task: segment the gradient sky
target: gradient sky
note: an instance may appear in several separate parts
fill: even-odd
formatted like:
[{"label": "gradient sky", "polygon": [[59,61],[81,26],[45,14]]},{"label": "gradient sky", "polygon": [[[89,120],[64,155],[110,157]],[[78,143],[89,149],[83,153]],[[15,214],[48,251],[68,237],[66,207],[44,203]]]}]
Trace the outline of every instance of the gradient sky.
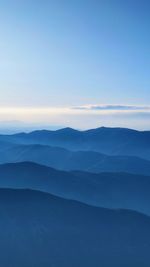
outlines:
[{"label": "gradient sky", "polygon": [[[150,128],[148,123],[150,119],[150,36],[150,0],[144,0],[31,0],[0,0],[0,7],[0,121],[8,121],[17,120],[27,123],[38,123],[42,125],[63,125],[79,128],[97,127],[102,125],[111,126],[122,126],[143,129]],[[106,105],[104,109],[90,108],[96,106]],[[112,109],[107,107],[113,105]],[[120,106],[124,106],[123,110]]]}]

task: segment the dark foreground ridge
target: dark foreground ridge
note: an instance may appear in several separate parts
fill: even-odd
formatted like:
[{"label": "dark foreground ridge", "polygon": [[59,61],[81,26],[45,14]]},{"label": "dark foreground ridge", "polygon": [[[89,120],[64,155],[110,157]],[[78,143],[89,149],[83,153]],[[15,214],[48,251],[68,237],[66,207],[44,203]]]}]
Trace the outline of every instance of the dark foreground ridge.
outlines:
[{"label": "dark foreground ridge", "polygon": [[114,210],[109,210],[85,205],[78,202],[63,199],[47,194],[30,190],[22,190],[0,189],[0,212],[1,216],[0,223],[0,249],[1,253],[0,260],[0,266],[7,267],[24,267],[28,266],[33,267],[48,267],[52,266],[61,267],[97,267],[101,266],[110,267],[127,267],[131,266],[142,267],[150,267],[150,218],[132,211]]}]

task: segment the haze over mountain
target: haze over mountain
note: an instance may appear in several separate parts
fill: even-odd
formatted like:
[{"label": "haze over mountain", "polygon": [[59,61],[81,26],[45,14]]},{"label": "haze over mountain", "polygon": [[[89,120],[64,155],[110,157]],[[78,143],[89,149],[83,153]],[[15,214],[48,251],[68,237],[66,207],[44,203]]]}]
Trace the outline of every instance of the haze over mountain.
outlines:
[{"label": "haze over mountain", "polygon": [[8,143],[3,143],[0,147],[0,163],[31,161],[37,163],[41,164],[58,169],[67,171],[74,170],[79,170],[98,173],[99,172],[126,172],[138,174],[150,175],[150,161],[140,158],[132,156],[110,156],[102,154],[97,152],[91,151],[70,151],[63,148],[34,144],[36,145],[15,145]]},{"label": "haze over mountain", "polygon": [[0,265],[4,267],[28,266],[45,267],[55,266],[60,267],[81,267],[85,266],[89,267],[93,266],[97,267],[101,266],[124,267],[131,266],[142,267],[140,266],[149,267],[150,263],[150,218],[132,211],[115,210],[116,211],[88,206],[75,201],[67,200],[43,193],[39,192],[24,190],[16,190],[0,189],[0,212],[1,216],[0,225],[0,248],[1,252]]},{"label": "haze over mountain", "polygon": [[49,131],[45,130],[41,131],[36,131],[29,133],[23,133],[11,135],[1,135],[0,140],[18,144],[40,144],[45,145],[56,146],[64,148],[71,150],[78,150],[95,151],[106,154],[111,155],[124,155],[141,157],[146,159],[150,159],[150,131],[139,131],[123,128],[108,128],[102,127],[100,128],[84,131],[80,131],[69,128],[66,128],[54,131]]},{"label": "haze over mountain", "polygon": [[149,207],[150,199],[150,177],[146,176],[141,176],[124,173],[105,173],[95,174],[83,172],[70,172],[60,171],[44,166],[29,162],[23,162],[25,163],[8,164],[0,165],[0,188],[18,188],[22,189],[26,188],[31,189],[38,190],[59,196],[69,199],[73,199],[90,205],[109,208],[122,208],[135,210],[150,215],[150,205]]}]

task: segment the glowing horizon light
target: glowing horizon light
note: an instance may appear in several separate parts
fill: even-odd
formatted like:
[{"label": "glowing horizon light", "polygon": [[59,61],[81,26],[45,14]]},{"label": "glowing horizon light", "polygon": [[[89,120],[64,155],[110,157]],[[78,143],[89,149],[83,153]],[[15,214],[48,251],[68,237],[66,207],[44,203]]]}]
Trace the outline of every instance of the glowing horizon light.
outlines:
[{"label": "glowing horizon light", "polygon": [[104,126],[119,127],[117,126],[123,127],[139,129],[147,129],[147,125],[149,125],[150,113],[150,106],[140,106],[116,105],[86,105],[81,107],[80,106],[66,107],[0,107],[0,119],[1,125],[7,122],[13,121],[13,125],[15,125],[15,121],[19,121],[25,123],[43,125],[58,125],[69,126],[75,128],[84,128],[82,129],[90,128],[94,128]]},{"label": "glowing horizon light", "polygon": [[99,114],[112,114],[117,112],[118,114],[121,113],[125,113],[138,112],[136,113],[143,112],[150,112],[150,106],[132,105],[83,105],[83,106],[63,107],[0,107],[0,114],[20,114],[18,113],[25,114],[59,114],[57,113],[82,114],[92,113]]}]

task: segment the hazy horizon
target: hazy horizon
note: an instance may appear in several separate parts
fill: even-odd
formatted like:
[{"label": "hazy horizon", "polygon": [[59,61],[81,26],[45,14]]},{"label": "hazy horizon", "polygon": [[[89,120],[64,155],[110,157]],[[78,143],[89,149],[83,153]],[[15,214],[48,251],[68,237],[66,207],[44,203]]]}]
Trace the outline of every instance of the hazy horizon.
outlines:
[{"label": "hazy horizon", "polygon": [[23,133],[28,133],[39,130],[53,131],[69,128],[80,131],[84,131],[93,129],[102,128],[121,128],[139,131],[150,131],[150,128],[144,128],[138,129],[140,128],[126,127],[122,127],[118,125],[113,126],[107,125],[98,125],[95,127],[84,127],[86,128],[80,127],[73,127],[69,125],[52,125],[36,123],[26,123],[19,121],[13,122],[15,121],[2,121],[4,122],[0,122],[0,135],[3,134],[3,135],[20,133],[25,132]]}]

